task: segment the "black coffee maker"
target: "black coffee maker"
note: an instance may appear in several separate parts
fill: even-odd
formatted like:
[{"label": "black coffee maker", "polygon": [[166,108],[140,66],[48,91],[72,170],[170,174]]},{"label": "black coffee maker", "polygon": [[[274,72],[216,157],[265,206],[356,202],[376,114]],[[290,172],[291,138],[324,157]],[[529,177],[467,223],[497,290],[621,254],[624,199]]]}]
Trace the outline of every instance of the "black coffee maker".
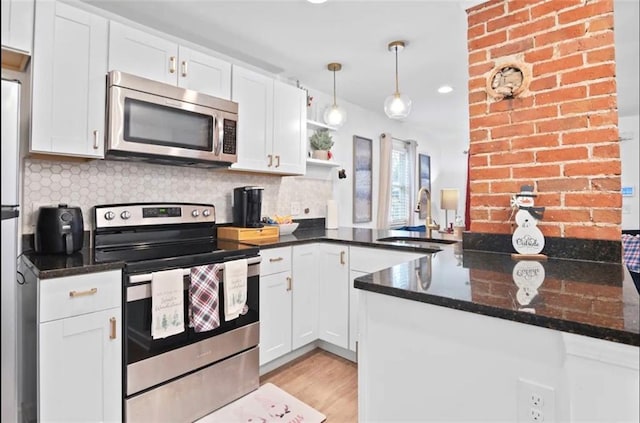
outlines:
[{"label": "black coffee maker", "polygon": [[249,186],[239,187],[234,189],[233,222],[234,226],[238,227],[255,228],[263,227],[261,220],[261,208],[263,187]]}]

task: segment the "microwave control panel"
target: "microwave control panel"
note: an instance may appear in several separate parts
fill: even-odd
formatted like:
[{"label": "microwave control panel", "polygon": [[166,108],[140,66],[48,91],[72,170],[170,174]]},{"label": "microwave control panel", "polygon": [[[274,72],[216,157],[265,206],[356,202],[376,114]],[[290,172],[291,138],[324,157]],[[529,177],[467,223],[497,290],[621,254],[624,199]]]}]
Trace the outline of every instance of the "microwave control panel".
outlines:
[{"label": "microwave control panel", "polygon": [[227,154],[236,155],[236,129],[237,123],[235,120],[223,119],[223,153]]}]

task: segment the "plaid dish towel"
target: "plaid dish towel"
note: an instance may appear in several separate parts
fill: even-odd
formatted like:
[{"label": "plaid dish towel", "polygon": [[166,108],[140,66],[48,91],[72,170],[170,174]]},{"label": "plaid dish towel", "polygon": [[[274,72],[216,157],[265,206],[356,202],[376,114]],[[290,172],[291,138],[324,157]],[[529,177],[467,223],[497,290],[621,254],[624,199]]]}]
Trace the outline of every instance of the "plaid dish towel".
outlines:
[{"label": "plaid dish towel", "polygon": [[190,275],[189,300],[190,304],[190,326],[193,327],[195,332],[203,332],[215,329],[220,326],[219,307],[219,297],[218,284],[219,286],[218,272],[224,266],[221,264],[211,264],[191,268]]},{"label": "plaid dish towel", "polygon": [[635,272],[640,272],[640,235],[623,234],[622,237],[623,252],[624,262],[630,271]]}]

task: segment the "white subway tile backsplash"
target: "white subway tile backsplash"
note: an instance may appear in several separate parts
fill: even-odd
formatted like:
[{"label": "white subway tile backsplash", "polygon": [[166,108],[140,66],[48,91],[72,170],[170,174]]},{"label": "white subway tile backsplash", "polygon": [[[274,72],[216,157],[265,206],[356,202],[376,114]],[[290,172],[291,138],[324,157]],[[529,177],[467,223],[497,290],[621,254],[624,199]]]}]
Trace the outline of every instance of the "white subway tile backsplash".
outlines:
[{"label": "white subway tile backsplash", "polygon": [[309,208],[310,214],[302,214],[295,218],[311,218],[324,217],[326,200],[332,197],[332,182],[324,180],[242,173],[223,169],[204,169],[123,161],[99,160],[84,162],[75,162],[35,159],[28,158],[24,163],[23,186],[23,208],[23,233],[33,233],[35,222],[31,215],[35,211],[30,208],[36,205],[52,205],[62,203],[82,208],[86,230],[92,229],[91,207],[98,204],[141,202],[198,202],[215,204],[218,223],[232,222],[232,192],[235,187],[249,185],[264,186],[262,215],[289,215],[291,201],[299,202],[303,210]]}]

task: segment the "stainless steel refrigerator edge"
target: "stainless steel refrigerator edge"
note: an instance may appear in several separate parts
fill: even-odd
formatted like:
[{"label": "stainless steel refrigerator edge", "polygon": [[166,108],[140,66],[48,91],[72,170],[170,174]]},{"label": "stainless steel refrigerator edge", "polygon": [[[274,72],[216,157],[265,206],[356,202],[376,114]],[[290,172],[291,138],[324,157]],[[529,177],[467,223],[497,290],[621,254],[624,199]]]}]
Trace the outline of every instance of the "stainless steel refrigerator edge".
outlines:
[{"label": "stainless steel refrigerator edge", "polygon": [[18,185],[19,171],[19,113],[20,83],[3,79],[1,87],[2,113],[1,123],[2,127],[1,144],[1,201],[2,209],[1,286],[1,370],[2,376],[1,397],[2,421],[18,421],[17,332],[17,276],[19,193]]}]

